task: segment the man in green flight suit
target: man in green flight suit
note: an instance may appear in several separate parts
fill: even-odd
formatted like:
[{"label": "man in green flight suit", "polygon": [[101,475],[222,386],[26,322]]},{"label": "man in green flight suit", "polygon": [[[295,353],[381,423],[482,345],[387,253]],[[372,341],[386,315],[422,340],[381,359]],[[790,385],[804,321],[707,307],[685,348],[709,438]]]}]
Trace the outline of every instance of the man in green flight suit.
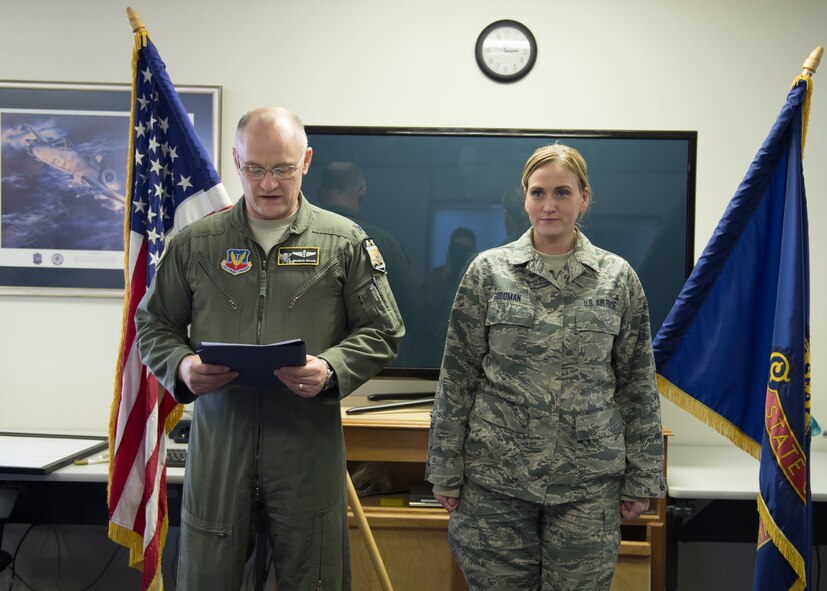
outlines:
[{"label": "man in green flight suit", "polygon": [[[173,238],[158,266],[154,280],[136,315],[138,345],[143,361],[180,403],[195,402],[182,505],[178,590],[239,589],[259,511],[266,512],[277,580],[280,589],[350,589],[345,460],[339,401],[366,381],[395,357],[399,340],[404,336],[404,325],[386,279],[382,257],[373,241],[352,221],[309,204],[300,189],[313,154],[298,116],[282,108],[259,108],[244,115],[238,123],[233,157],[245,194],[233,208],[195,222]],[[265,344],[293,338],[305,339],[308,353],[305,365],[274,370],[284,388],[256,388],[232,384],[237,375],[227,367],[203,363],[194,350],[201,341]]]}]

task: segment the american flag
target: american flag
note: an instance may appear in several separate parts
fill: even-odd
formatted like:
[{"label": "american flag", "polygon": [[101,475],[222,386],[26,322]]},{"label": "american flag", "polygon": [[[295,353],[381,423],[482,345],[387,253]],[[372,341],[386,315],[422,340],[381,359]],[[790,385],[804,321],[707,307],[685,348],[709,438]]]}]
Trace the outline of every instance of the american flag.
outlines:
[{"label": "american flag", "polygon": [[121,348],[119,353],[109,431],[110,466],[108,498],[109,514],[109,538],[130,549],[130,565],[143,571],[142,589],[163,589],[161,558],[168,525],[166,490],[166,435],[180,417],[182,409],[141,363],[136,346],[134,319],[136,309],[152,279],[167,242],[182,228],[201,217],[230,206],[231,202],[208,156],[147,32],[139,29],[135,36],[128,172],[128,191],[125,215],[125,270],[126,280]]}]

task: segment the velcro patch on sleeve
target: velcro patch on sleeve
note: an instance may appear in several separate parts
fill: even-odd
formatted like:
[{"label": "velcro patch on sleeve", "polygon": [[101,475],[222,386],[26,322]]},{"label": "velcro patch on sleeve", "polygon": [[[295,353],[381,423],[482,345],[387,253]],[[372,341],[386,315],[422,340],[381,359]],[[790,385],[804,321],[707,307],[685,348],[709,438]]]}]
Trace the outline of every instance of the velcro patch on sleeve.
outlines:
[{"label": "velcro patch on sleeve", "polygon": [[363,245],[370,259],[372,267],[379,272],[386,273],[386,266],[383,258],[378,248],[373,239],[367,238],[363,241]]}]

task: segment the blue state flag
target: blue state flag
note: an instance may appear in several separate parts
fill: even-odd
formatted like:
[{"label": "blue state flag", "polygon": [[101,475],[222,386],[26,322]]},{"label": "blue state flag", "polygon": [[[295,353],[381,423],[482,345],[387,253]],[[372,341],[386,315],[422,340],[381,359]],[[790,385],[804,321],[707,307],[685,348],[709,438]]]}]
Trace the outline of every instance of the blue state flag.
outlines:
[{"label": "blue state flag", "polygon": [[705,422],[760,460],[758,511],[760,518],[754,584],[756,590],[803,590],[809,588],[812,538],[812,507],[810,489],[809,264],[807,215],[802,160],[812,86],[809,76],[797,77],[778,117],[653,343],[660,393]]}]

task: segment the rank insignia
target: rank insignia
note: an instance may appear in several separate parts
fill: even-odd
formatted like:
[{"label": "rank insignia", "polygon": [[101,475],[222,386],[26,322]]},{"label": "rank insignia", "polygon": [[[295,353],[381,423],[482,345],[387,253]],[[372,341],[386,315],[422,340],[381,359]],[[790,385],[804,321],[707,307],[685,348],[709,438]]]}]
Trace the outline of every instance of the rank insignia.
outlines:
[{"label": "rank insignia", "polygon": [[364,247],[370,259],[371,264],[374,269],[381,272],[386,272],[386,266],[383,258],[373,239],[368,238],[363,241]]},{"label": "rank insignia", "polygon": [[251,251],[248,249],[228,249],[226,259],[221,262],[221,268],[232,275],[237,275],[242,274],[248,271],[252,268],[252,263],[250,260]]},{"label": "rank insignia", "polygon": [[287,265],[319,266],[319,247],[301,247],[279,247],[277,258],[277,266]]}]

